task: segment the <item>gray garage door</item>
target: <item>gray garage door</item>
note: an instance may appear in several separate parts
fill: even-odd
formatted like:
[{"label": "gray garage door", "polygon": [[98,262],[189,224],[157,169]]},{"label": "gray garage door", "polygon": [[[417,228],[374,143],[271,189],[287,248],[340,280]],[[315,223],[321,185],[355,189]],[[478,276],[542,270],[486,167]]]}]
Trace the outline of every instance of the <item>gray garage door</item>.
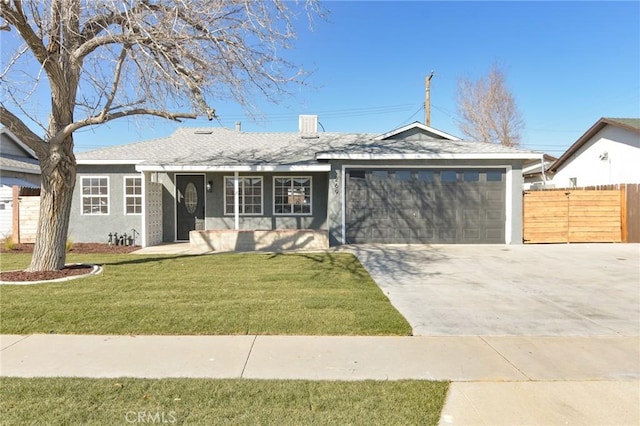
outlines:
[{"label": "gray garage door", "polygon": [[346,235],[349,243],[505,243],[505,169],[394,169],[346,169]]}]

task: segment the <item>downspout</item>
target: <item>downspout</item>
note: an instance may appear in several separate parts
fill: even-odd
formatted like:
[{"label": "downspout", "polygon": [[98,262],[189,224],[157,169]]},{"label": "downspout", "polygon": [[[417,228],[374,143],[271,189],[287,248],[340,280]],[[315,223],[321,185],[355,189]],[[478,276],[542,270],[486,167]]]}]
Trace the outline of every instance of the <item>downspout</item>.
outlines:
[{"label": "downspout", "polygon": [[541,157],[541,172],[544,185],[546,186],[547,181],[545,171],[545,165],[544,154],[542,154]]},{"label": "downspout", "polygon": [[239,231],[239,172],[235,170],[234,175],[234,229]]}]

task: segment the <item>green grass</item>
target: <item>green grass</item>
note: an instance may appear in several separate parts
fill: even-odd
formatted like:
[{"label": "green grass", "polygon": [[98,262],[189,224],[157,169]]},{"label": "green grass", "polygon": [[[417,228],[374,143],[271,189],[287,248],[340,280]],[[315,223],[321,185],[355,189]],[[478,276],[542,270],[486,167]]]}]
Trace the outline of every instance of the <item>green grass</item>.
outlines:
[{"label": "green grass", "polygon": [[[395,309],[354,256],[346,253],[294,254],[223,254],[200,256],[152,256],[103,254],[85,255],[68,254],[67,263],[82,262],[104,264],[102,275],[60,283],[51,283],[26,286],[0,286],[0,302],[2,307],[0,333],[11,334],[44,333],[75,334],[223,335],[233,334],[344,335],[410,335],[411,327]],[[30,255],[2,253],[2,270],[24,269],[28,266]]]},{"label": "green grass", "polygon": [[[210,424],[254,425],[261,424],[286,425],[343,425],[347,424],[370,425],[422,425],[437,424],[449,384],[442,382],[414,381],[379,381],[333,382],[188,379],[165,379],[161,380],[121,379],[37,378],[32,379],[0,378],[0,424],[7,425],[40,424],[78,424],[89,425],[153,423],[158,424]],[[145,422],[138,420],[140,414]]]}]

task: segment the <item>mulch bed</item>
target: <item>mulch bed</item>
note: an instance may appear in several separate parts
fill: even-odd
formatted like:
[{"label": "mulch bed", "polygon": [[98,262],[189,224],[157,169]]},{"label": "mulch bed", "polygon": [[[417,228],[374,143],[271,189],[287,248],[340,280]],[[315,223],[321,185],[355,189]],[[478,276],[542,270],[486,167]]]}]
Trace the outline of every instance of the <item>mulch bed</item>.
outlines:
[{"label": "mulch bed", "polygon": [[[50,280],[91,273],[93,265],[84,264],[82,265],[70,265],[58,271],[27,272],[25,271],[14,271],[0,272],[0,281],[22,282]],[[80,254],[100,254],[104,253],[117,254],[125,254],[139,249],[139,246],[110,246],[106,244],[92,243],[74,243],[69,253]],[[33,253],[33,244],[17,244],[10,251],[4,247],[0,247],[0,253]]]}]

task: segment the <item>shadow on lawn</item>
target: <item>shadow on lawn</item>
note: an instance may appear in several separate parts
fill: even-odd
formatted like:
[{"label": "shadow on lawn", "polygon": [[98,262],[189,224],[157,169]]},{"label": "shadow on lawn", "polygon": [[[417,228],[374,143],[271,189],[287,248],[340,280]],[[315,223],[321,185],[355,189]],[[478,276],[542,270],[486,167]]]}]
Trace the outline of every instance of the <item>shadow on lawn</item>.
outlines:
[{"label": "shadow on lawn", "polygon": [[[393,279],[409,276],[419,276],[425,278],[439,276],[440,272],[425,272],[424,264],[433,264],[448,260],[447,256],[437,248],[427,245],[382,245],[356,245],[346,246],[338,252],[314,253],[309,252],[285,253],[271,253],[273,257],[285,255],[299,256],[320,263],[328,262],[331,267],[343,268],[361,277],[370,276],[374,278],[382,274]],[[353,255],[349,261],[345,262],[343,257],[337,258],[336,253]]]},{"label": "shadow on lawn", "polygon": [[[300,257],[317,263],[320,267],[317,271],[317,275],[323,274],[323,269],[335,269],[337,268],[345,270],[361,279],[365,279],[369,277],[369,275],[358,259],[353,254],[344,252],[324,252],[319,253],[307,252],[276,252],[268,254],[270,258],[275,258],[283,256],[289,256]],[[351,254],[346,260],[345,254]],[[341,255],[337,256],[338,253]]]},{"label": "shadow on lawn", "polygon": [[153,263],[168,260],[175,260],[183,258],[190,258],[200,256],[204,256],[199,254],[181,254],[177,255],[152,255],[137,257],[141,255],[136,255],[136,258],[132,258],[125,260],[112,261],[104,262],[94,262],[103,266],[110,266],[133,265],[138,264]]},{"label": "shadow on lawn", "polygon": [[[382,245],[355,245],[347,246],[337,251],[313,252],[297,252],[293,251],[273,252],[258,251],[248,252],[231,252],[207,254],[152,255],[105,262],[95,262],[102,265],[130,265],[143,264],[203,256],[218,256],[243,254],[268,256],[269,259],[275,259],[284,256],[300,257],[317,263],[319,267],[317,273],[322,274],[324,270],[337,268],[345,270],[361,278],[384,276],[393,280],[400,280],[404,277],[410,276],[428,278],[439,276],[440,272],[425,272],[425,264],[435,264],[440,262],[447,261],[448,257],[436,247],[428,245]],[[351,255],[346,261],[345,254]]]}]

